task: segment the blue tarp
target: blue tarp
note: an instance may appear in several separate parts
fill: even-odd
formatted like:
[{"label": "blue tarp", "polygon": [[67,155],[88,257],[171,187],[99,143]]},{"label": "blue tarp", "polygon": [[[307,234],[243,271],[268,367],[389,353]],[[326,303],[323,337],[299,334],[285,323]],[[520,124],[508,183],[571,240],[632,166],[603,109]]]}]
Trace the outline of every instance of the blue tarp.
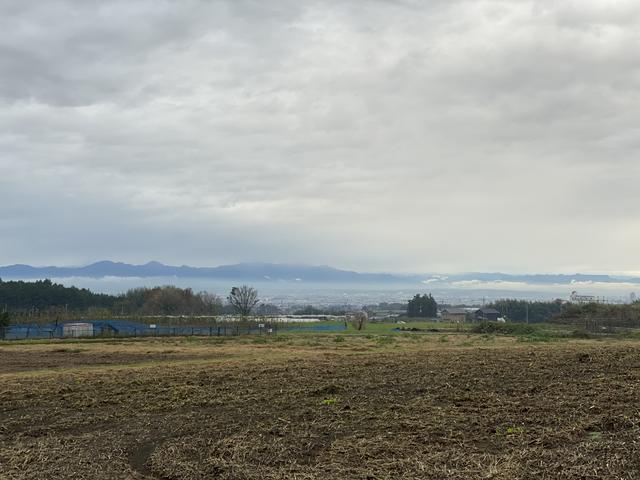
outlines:
[{"label": "blue tarp", "polygon": [[[89,336],[97,337],[112,336],[160,336],[183,335],[216,336],[221,336],[245,334],[256,334],[267,333],[270,327],[260,328],[256,325],[238,324],[231,324],[204,326],[170,326],[158,325],[153,329],[150,324],[146,324],[125,320],[101,320],[97,321],[84,321],[80,322],[93,324],[93,332]],[[47,325],[12,325],[5,329],[5,340],[26,339],[64,338],[63,324],[49,324]],[[273,328],[272,334],[278,329]]]},{"label": "blue tarp", "polygon": [[[288,326],[287,324],[267,325],[261,329],[257,324],[249,324],[231,323],[218,325],[214,324],[210,326],[170,326],[158,325],[154,328],[150,328],[152,324],[135,322],[128,320],[99,320],[97,321],[79,321],[83,323],[89,323],[93,325],[93,332],[90,336],[96,337],[113,336],[127,337],[132,336],[164,336],[179,335],[220,336],[249,334],[310,332],[335,332],[344,331],[348,328],[342,324],[328,325],[321,325],[313,324]],[[63,324],[33,325],[13,325],[5,329],[5,339],[9,340],[20,339],[35,339],[64,338]]]}]

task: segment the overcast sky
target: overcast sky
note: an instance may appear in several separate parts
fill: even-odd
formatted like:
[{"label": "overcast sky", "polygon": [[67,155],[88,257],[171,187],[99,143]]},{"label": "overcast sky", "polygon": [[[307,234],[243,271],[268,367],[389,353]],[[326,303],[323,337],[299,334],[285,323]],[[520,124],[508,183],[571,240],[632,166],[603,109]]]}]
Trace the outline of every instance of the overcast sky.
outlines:
[{"label": "overcast sky", "polygon": [[172,264],[212,265],[249,261],[324,264],[366,271],[423,272],[495,271],[518,272],[640,272],[640,1],[417,0],[205,0],[40,1],[0,0],[0,263],[77,265],[103,259],[142,263],[153,259]]}]

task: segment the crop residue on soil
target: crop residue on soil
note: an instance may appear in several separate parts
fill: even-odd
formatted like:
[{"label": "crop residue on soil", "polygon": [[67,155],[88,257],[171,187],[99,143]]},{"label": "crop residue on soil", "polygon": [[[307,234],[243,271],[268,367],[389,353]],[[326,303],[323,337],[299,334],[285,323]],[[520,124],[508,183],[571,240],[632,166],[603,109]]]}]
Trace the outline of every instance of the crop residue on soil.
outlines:
[{"label": "crop residue on soil", "polygon": [[[584,342],[535,345],[504,345],[493,348],[436,348],[426,344],[419,348],[387,348],[358,354],[346,348],[297,355],[289,345],[286,356],[254,357],[241,361],[166,364],[161,356],[151,356],[158,362],[145,368],[99,368],[32,376],[15,369],[0,380],[0,478],[15,479],[69,478],[256,479],[487,479],[640,479],[640,349],[636,344]],[[32,354],[34,369],[53,360],[45,349]]]}]

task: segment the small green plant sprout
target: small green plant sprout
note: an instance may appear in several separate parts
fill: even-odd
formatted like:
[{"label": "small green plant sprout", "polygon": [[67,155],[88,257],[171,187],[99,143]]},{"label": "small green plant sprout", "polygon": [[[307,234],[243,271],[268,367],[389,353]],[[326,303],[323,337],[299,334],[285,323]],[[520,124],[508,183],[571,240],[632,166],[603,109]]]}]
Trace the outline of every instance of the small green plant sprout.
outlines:
[{"label": "small green plant sprout", "polygon": [[602,440],[602,432],[592,431],[588,432],[587,433],[587,438],[593,442],[598,442],[596,441]]},{"label": "small green plant sprout", "polygon": [[334,342],[337,343],[341,343],[345,341],[343,336],[337,336],[334,338]]},{"label": "small green plant sprout", "polygon": [[506,432],[504,432],[508,435],[519,435],[524,433],[524,427],[518,426],[510,426],[506,428]]},{"label": "small green plant sprout", "polygon": [[323,399],[322,404],[326,406],[331,406],[336,404],[337,402],[337,398],[333,397],[329,398],[327,398]]},{"label": "small green plant sprout", "polygon": [[603,435],[602,432],[598,431],[590,431],[588,432],[587,433],[587,438],[592,441],[597,441],[601,440]]}]

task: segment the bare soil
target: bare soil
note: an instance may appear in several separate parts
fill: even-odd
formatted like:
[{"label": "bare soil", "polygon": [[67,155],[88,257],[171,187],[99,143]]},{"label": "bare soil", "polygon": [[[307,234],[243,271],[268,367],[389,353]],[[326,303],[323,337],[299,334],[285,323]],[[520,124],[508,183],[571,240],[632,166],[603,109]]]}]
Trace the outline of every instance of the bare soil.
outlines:
[{"label": "bare soil", "polygon": [[[29,345],[0,346],[0,479],[212,479],[640,479],[640,344],[631,342],[560,342],[537,344],[467,339],[439,341],[435,338],[390,340],[360,338],[338,343],[326,339],[260,344],[233,342],[189,345],[185,341],[131,344]],[[52,351],[59,348],[82,349],[78,352]]]}]

